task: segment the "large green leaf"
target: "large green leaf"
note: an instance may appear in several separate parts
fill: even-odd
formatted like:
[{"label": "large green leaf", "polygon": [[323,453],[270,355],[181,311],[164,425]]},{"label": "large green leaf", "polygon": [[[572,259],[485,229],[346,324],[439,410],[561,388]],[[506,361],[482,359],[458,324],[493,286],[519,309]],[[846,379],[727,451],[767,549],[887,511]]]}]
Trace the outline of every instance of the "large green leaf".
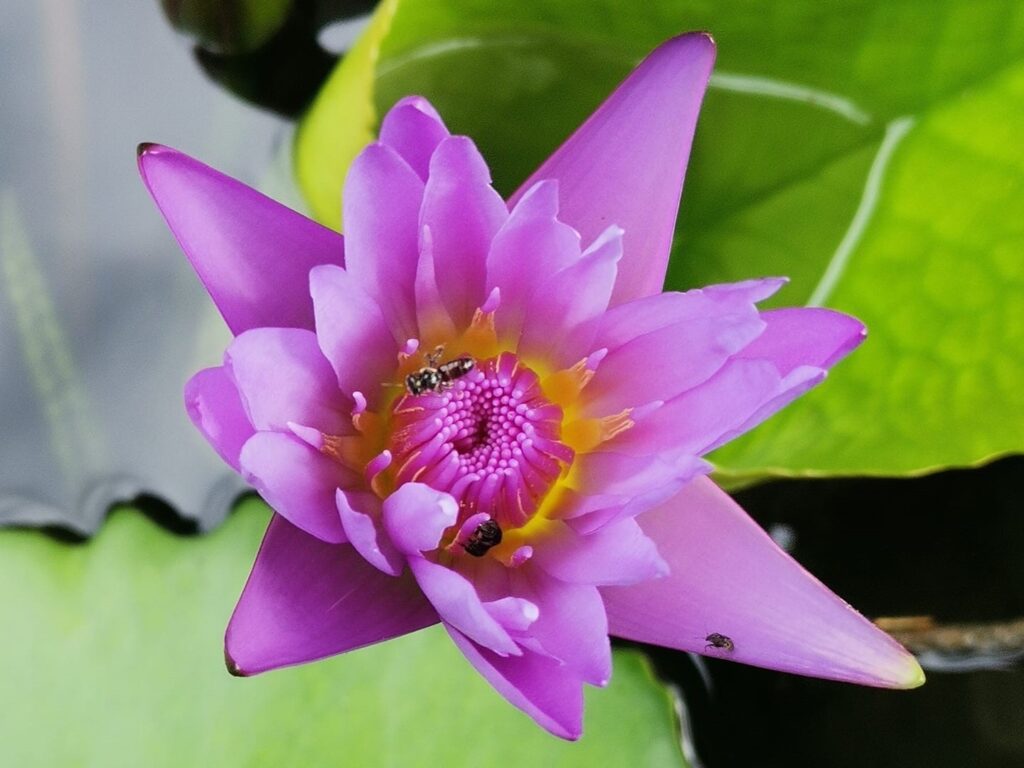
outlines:
[{"label": "large green leaf", "polygon": [[118,510],[90,543],[71,547],[30,531],[0,532],[0,604],[3,608],[0,739],[0,764],[22,768],[61,766],[169,766],[485,766],[683,765],[668,694],[654,681],[645,659],[633,652],[616,653],[613,681],[607,690],[589,691],[585,734],[577,745],[549,736],[492,691],[455,650],[442,629],[436,628],[323,662],[246,679],[231,678],[225,670],[220,644],[223,630],[267,521],[266,507],[251,501],[212,534],[188,540],[171,535],[131,510]]},{"label": "large green leaf", "polygon": [[[823,387],[715,456],[725,478],[736,481],[768,474],[914,473],[949,465],[970,465],[1024,447],[1024,215],[1024,6],[1012,0],[968,4],[954,0],[845,0],[825,4],[812,0],[770,4],[734,1],[680,3],[660,0],[638,7],[623,0],[496,3],[485,0],[401,0],[375,70],[378,109],[413,91],[433,100],[454,130],[474,136],[492,166],[497,187],[508,194],[585,117],[644,54],[667,37],[689,29],[710,29],[719,43],[719,62],[698,131],[667,284],[674,289],[768,274],[792,277],[776,304],[819,303],[853,313],[868,322],[871,338]],[[318,181],[336,199],[345,165],[319,166]]]}]

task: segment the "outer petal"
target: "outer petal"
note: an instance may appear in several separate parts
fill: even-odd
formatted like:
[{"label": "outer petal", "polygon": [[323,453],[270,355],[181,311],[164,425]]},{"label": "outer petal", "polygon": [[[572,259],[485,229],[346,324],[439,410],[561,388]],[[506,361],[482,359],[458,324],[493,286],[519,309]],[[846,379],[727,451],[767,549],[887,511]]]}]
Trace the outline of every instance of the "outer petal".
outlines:
[{"label": "outer petal", "polygon": [[567,521],[577,533],[588,534],[617,521],[633,517],[658,505],[672,497],[696,476],[709,473],[712,467],[709,463],[689,454],[626,455],[601,451],[576,457],[570,478],[571,488],[559,503],[559,517]]},{"label": "outer petal", "polygon": [[535,544],[532,561],[556,578],[571,583],[595,585],[623,585],[663,577],[668,571],[668,567],[658,552],[653,541],[646,536],[634,520],[626,519],[587,535],[580,535],[568,526],[562,526],[550,537]]},{"label": "outer petal", "polygon": [[520,352],[529,356],[549,360],[555,369],[570,366],[593,351],[593,341],[596,331],[595,322],[607,308],[615,282],[619,262],[622,257],[622,231],[613,225],[601,235],[576,262],[540,283],[529,300],[519,344]]},{"label": "outer petal", "polygon": [[344,413],[335,375],[321,351],[315,333],[301,329],[278,328],[260,328],[247,331],[236,337],[225,353],[225,364],[237,386],[250,419],[258,430],[288,431],[290,422],[300,423],[328,434],[340,434],[351,428],[351,421]]},{"label": "outer petal", "polygon": [[825,378],[825,367],[837,361],[864,339],[864,327],[860,322],[843,314],[823,309],[788,309],[761,313],[766,328],[757,339],[734,356],[709,380],[669,401],[608,444],[608,449],[639,454],[660,450],[677,450],[700,454],[705,453],[752,428]]},{"label": "outer petal", "polygon": [[346,223],[346,269],[378,303],[396,340],[400,342],[416,335],[414,285],[418,256],[418,219],[423,193],[423,182],[412,168],[391,148],[378,142],[367,146],[353,162],[345,181],[343,219]]},{"label": "outer petal", "polygon": [[545,652],[558,659],[583,681],[600,686],[606,685],[610,678],[612,670],[611,648],[608,636],[608,624],[602,598],[597,588],[589,585],[569,584],[550,577],[538,568],[525,567],[509,572],[515,593],[529,600],[539,608],[539,614],[528,631],[539,643]]},{"label": "outer petal", "polygon": [[417,556],[411,556],[408,561],[409,567],[423,592],[445,622],[495,653],[504,656],[522,654],[521,650],[498,619],[494,617],[481,600],[474,587],[464,576],[449,568]]},{"label": "outer petal", "polygon": [[397,152],[420,177],[425,182],[428,176],[430,159],[438,144],[450,135],[439,115],[427,100],[419,96],[409,96],[400,100],[388,111],[382,122],[380,132],[380,141]]},{"label": "outer petal", "polygon": [[487,262],[487,289],[500,288],[502,301],[495,318],[499,337],[509,339],[514,343],[518,338],[530,305],[530,299],[538,286],[560,271],[577,262],[581,256],[580,237],[572,228],[557,219],[559,206],[557,181],[541,181],[524,194],[492,242]]},{"label": "outer petal", "polygon": [[386,574],[396,576],[402,573],[405,561],[389,539],[380,529],[380,499],[371,492],[337,489],[335,497],[338,510],[346,538],[367,561]]},{"label": "outer petal", "polygon": [[[913,687],[923,682],[923,674],[913,657],[815,579],[785,553],[722,491],[707,479],[697,479],[669,503],[638,518],[646,534],[655,539],[671,567],[670,577],[627,587],[602,588],[613,634],[621,637],[735,660],[741,662],[795,673],[885,687]],[[707,648],[706,636],[712,633],[727,635],[735,644],[732,651]]]},{"label": "outer petal", "polygon": [[748,313],[754,310],[754,305],[774,294],[787,281],[783,278],[766,278],[733,283],[715,285],[683,292],[668,292],[656,294],[617,305],[604,314],[600,320],[600,329],[594,344],[599,348],[615,349],[639,337],[681,322]]},{"label": "outer petal", "polygon": [[616,306],[601,319],[601,328],[594,342],[595,348],[607,348],[609,352],[599,365],[596,376],[583,392],[583,401],[592,414],[607,414],[656,400],[667,400],[707,380],[732,357],[749,345],[765,330],[766,325],[760,318],[754,302],[769,289],[780,285],[778,281],[764,281],[745,285],[726,286],[682,293],[665,293]]},{"label": "outer petal", "polygon": [[337,543],[345,541],[346,537],[335,502],[335,492],[339,485],[349,485],[353,480],[351,473],[326,456],[289,434],[273,432],[259,432],[247,441],[241,452],[240,460],[243,476],[278,513],[306,532],[326,542]]},{"label": "outer petal", "polygon": [[403,484],[383,501],[383,519],[384,527],[395,546],[403,553],[417,555],[437,548],[444,530],[455,524],[458,513],[458,502],[450,495],[420,483],[411,482]]},{"label": "outer petal", "polygon": [[431,159],[429,176],[424,193],[420,224],[429,227],[433,242],[432,252],[438,289],[452,319],[459,328],[467,326],[475,311],[484,300],[486,260],[493,238],[509,216],[504,202],[491,186],[490,174],[485,162],[472,141],[465,136],[452,136],[441,142]]},{"label": "outer petal", "polygon": [[570,740],[578,739],[582,731],[583,699],[582,684],[572,671],[552,658],[528,650],[521,656],[502,657],[475,643],[455,628],[446,623],[445,626],[456,645],[473,665],[503,697],[530,716],[540,725],[555,735]]},{"label": "outer petal", "polygon": [[563,202],[561,219],[579,231],[586,243],[597,237],[611,222],[625,228],[625,254],[611,302],[615,304],[660,291],[663,284],[685,172],[698,113],[715,56],[714,44],[709,35],[698,33],[673,38],[651,53],[601,106],[522,186],[509,201],[514,204],[538,179],[558,178]]},{"label": "outer petal", "polygon": [[254,434],[254,430],[246,414],[236,386],[222,366],[198,371],[185,386],[185,405],[191,420],[222,458],[236,471],[240,471],[239,455],[246,440]]},{"label": "outer petal", "polygon": [[309,278],[316,320],[316,337],[321,350],[334,369],[338,387],[349,396],[355,391],[363,392],[372,410],[378,404],[382,385],[393,372],[396,364],[397,346],[376,301],[363,291],[349,273],[339,267],[323,266],[312,269]]},{"label": "outer petal", "polygon": [[139,147],[139,171],[162,214],[233,333],[264,326],[313,328],[313,311],[308,292],[308,274],[313,265],[344,263],[343,237],[244,185],[175,150],[155,144],[144,144]]},{"label": "outer petal", "polygon": [[252,570],[226,632],[225,651],[229,668],[234,674],[249,675],[279,667],[311,661],[379,642],[429,626],[439,619],[410,576],[395,578],[385,575],[366,562],[351,546],[327,544],[306,534],[278,516],[273,517]]},{"label": "outer petal", "polygon": [[820,308],[788,308],[763,312],[760,318],[767,324],[764,332],[737,356],[741,358],[771,360],[782,375],[787,375],[799,366],[810,365],[822,368],[830,368],[860,344],[866,338],[866,328],[859,320],[839,312]]}]

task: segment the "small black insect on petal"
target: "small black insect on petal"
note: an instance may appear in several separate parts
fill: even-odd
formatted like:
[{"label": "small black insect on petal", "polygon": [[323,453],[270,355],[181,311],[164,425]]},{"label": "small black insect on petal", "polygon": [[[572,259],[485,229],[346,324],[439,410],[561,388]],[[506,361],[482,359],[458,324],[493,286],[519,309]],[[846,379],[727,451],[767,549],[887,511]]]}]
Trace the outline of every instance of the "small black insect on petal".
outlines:
[{"label": "small black insect on petal", "polygon": [[705,639],[707,643],[706,649],[714,648],[732,652],[735,646],[731,638],[725,635],[716,632],[707,635]]},{"label": "small black insect on petal", "polygon": [[482,557],[493,547],[499,544],[502,539],[502,532],[498,523],[494,519],[489,519],[478,526],[463,545],[466,552],[475,557]]}]

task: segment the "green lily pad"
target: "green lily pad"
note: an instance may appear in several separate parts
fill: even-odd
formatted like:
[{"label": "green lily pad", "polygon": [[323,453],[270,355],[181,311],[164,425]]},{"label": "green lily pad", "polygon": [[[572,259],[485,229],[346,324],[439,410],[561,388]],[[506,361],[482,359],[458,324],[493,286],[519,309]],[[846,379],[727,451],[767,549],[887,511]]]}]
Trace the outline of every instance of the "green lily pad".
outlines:
[{"label": "green lily pad", "polygon": [[[402,0],[381,46],[371,89],[338,90],[305,118],[313,125],[343,112],[348,99],[374,95],[379,111],[407,93],[422,93],[435,103],[453,130],[473,136],[490,162],[498,189],[507,194],[561,142],[649,50],[668,37],[690,29],[709,29],[718,40],[719,58],[698,130],[666,287],[678,289],[763,275],[789,275],[791,282],[774,304],[824,304],[859,316],[869,325],[869,341],[836,370],[830,381],[761,427],[714,454],[723,480],[736,483],[773,475],[914,474],[949,466],[973,465],[1024,448],[1024,226],[1024,12],[1013,0],[970,5],[950,0],[847,0],[826,4],[808,0],[765,6],[726,0],[682,4],[669,0],[646,4],[642,13],[624,0],[505,3],[482,0]],[[315,211],[336,203],[346,164],[324,163],[300,182]],[[313,158],[328,150],[299,138],[298,149]]]},{"label": "green lily pad", "polygon": [[246,575],[270,513],[260,502],[247,502],[214,533],[189,540],[170,534],[131,510],[117,510],[92,541],[71,547],[29,530],[0,532],[0,600],[6,616],[0,644],[5,660],[0,682],[6,701],[0,726],[4,766],[171,766],[262,766],[381,765],[508,766],[683,765],[669,694],[654,680],[645,658],[634,652],[616,652],[613,681],[607,690],[588,690],[585,735],[576,745],[553,738],[499,697],[461,657],[440,627],[322,662],[245,679],[232,678],[224,668],[221,640],[224,627]]}]

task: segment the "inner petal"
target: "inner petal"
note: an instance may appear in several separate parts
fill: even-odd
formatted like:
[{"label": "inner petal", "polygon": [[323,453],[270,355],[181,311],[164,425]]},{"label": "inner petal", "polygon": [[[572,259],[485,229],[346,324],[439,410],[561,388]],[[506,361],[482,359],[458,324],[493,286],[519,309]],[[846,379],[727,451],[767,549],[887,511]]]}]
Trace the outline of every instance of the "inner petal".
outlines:
[{"label": "inner petal", "polygon": [[545,398],[538,376],[512,353],[503,353],[495,357],[474,362],[473,370],[428,393],[401,396],[394,405],[390,449],[394,455],[395,483],[419,482],[451,494],[460,504],[459,523],[483,512],[505,529],[522,526],[534,515],[544,498],[573,459],[573,451],[561,441],[562,409]]}]

